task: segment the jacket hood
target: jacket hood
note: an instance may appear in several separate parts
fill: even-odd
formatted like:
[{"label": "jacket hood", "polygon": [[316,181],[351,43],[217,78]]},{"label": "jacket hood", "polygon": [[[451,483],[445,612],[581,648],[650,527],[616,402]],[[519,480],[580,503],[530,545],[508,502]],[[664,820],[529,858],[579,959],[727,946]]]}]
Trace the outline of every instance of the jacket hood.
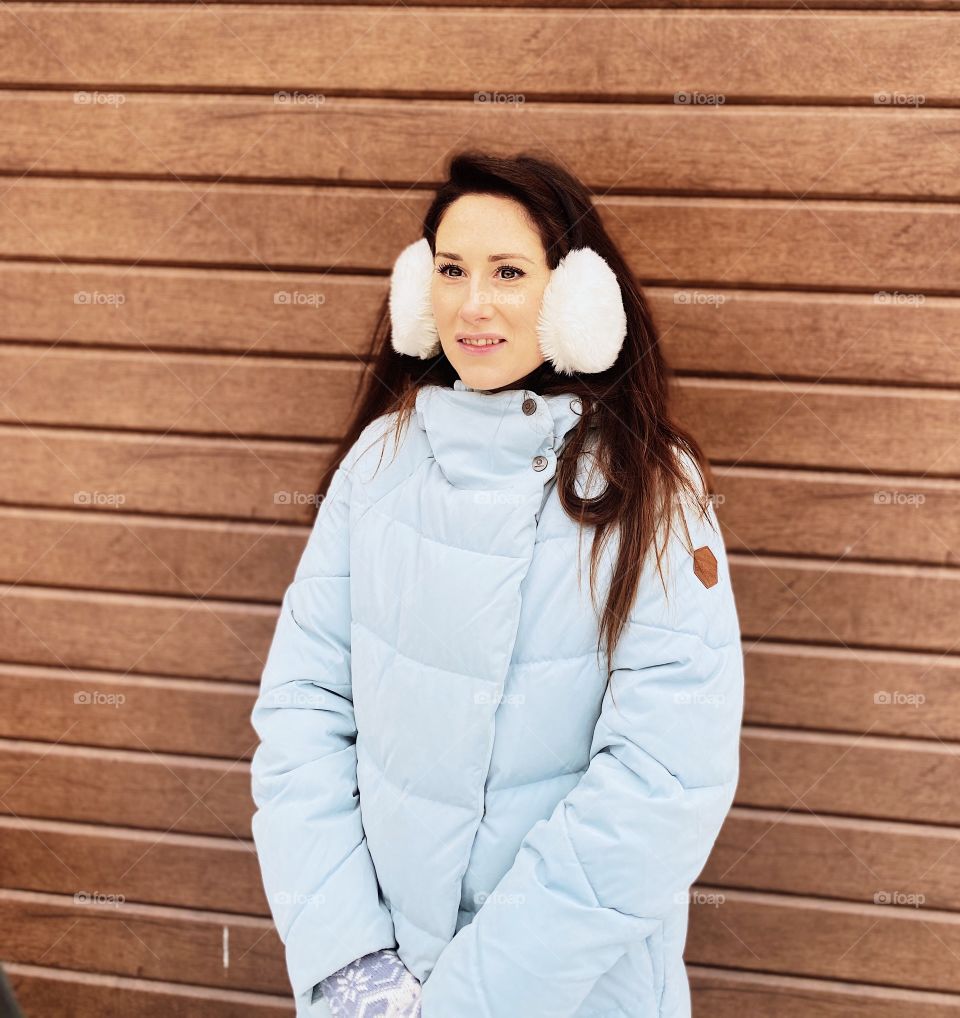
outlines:
[{"label": "jacket hood", "polygon": [[540,487],[555,474],[557,457],[567,436],[580,420],[582,405],[576,393],[541,395],[529,389],[510,389],[491,392],[475,389],[456,378],[452,388],[432,385],[422,387],[416,398],[416,419],[427,435],[435,459],[447,480],[456,487],[476,489],[524,486]]}]

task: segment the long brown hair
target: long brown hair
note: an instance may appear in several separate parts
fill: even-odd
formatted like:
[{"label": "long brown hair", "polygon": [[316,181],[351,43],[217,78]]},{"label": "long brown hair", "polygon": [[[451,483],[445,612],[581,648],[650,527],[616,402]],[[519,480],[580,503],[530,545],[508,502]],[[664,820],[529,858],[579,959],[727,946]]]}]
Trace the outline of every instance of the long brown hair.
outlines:
[{"label": "long brown hair", "polygon": [[[612,655],[631,611],[649,549],[656,546],[656,564],[662,580],[661,557],[672,529],[673,512],[663,514],[662,506],[675,506],[686,490],[704,510],[715,489],[709,463],[695,438],[672,420],[668,404],[670,373],[645,298],[622,255],[605,230],[585,188],[572,174],[553,162],[526,154],[506,158],[470,150],[451,157],[447,181],[440,187],[424,219],[423,233],[434,253],[436,233],[446,209],[464,194],[486,194],[512,198],[524,207],[540,235],[551,270],[569,250],[590,247],[604,258],[619,280],[627,321],[627,336],[615,365],[602,373],[558,375],[548,360],[520,382],[539,394],[574,393],[583,401],[582,421],[569,434],[558,461],[557,489],[564,511],[582,527],[595,527],[591,557],[590,586],[593,597],[597,564],[609,537],[618,534],[617,557],[598,629],[598,649],[602,639]],[[348,430],[335,450],[319,494],[324,495],[332,473],[369,423],[385,413],[397,412],[396,437],[412,415],[418,390],[425,385],[451,386],[458,376],[442,351],[429,361],[397,353],[391,345],[389,306],[385,295],[371,344],[358,406]],[[577,492],[578,470],[589,437],[594,466],[603,478],[598,496],[582,498]],[[694,491],[679,460],[678,449],[692,457],[700,472],[706,498]],[[658,547],[654,543],[665,521],[664,540]]]}]

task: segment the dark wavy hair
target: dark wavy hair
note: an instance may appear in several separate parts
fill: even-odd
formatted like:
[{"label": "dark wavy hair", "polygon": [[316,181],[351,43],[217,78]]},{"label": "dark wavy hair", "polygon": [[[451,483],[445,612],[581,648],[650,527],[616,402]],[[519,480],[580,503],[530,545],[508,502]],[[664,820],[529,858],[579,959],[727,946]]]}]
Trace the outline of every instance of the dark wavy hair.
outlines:
[{"label": "dark wavy hair", "polygon": [[[571,430],[558,461],[556,487],[565,512],[584,529],[594,528],[589,588],[594,599],[597,564],[610,535],[617,533],[617,555],[602,615],[598,619],[598,651],[602,640],[610,655],[618,642],[634,602],[648,551],[654,546],[658,572],[672,526],[673,512],[664,514],[663,506],[676,506],[686,490],[704,510],[714,491],[712,470],[696,439],[672,420],[669,405],[670,375],[646,301],[619,249],[607,233],[583,184],[554,162],[526,154],[506,158],[471,150],[451,156],[447,180],[439,189],[424,218],[423,233],[435,254],[437,229],[445,212],[459,197],[473,193],[511,198],[523,207],[540,236],[551,270],[568,251],[589,246],[604,258],[619,280],[627,321],[627,335],[615,364],[605,372],[586,374],[558,374],[548,360],[524,378],[502,388],[524,387],[540,394],[575,393],[583,402],[582,421]],[[381,415],[397,412],[396,439],[412,414],[419,389],[426,385],[452,386],[458,376],[442,351],[429,361],[397,353],[392,347],[388,298],[385,294],[373,336],[354,417],[332,457],[319,493],[325,495],[331,475],[368,425]],[[599,495],[592,481],[582,498],[577,490],[578,470],[589,438],[592,470],[600,473]],[[695,492],[680,460],[681,450],[692,458],[701,474],[702,492]],[[664,542],[655,543],[665,521]]]}]

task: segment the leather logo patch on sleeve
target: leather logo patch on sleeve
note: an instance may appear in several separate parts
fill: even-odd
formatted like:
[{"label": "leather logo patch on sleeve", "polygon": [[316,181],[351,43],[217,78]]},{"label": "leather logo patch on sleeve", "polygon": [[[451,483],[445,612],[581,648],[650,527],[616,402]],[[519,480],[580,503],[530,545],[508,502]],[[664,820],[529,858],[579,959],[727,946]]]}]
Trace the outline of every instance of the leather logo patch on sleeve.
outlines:
[{"label": "leather logo patch on sleeve", "polygon": [[705,587],[710,588],[718,582],[718,565],[716,557],[710,548],[706,545],[694,550],[693,554],[694,564],[694,571],[697,577]]}]

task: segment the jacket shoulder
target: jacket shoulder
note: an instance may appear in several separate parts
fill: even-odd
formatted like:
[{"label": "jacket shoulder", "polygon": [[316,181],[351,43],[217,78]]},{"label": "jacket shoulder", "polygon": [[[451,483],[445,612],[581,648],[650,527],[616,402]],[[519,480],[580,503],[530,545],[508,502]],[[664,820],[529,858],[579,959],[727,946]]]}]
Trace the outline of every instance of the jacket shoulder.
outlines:
[{"label": "jacket shoulder", "polygon": [[375,502],[415,472],[419,466],[430,454],[427,439],[413,413],[397,434],[399,413],[395,411],[379,416],[367,424],[342,460],[341,469],[350,479],[351,501],[360,505]]}]

